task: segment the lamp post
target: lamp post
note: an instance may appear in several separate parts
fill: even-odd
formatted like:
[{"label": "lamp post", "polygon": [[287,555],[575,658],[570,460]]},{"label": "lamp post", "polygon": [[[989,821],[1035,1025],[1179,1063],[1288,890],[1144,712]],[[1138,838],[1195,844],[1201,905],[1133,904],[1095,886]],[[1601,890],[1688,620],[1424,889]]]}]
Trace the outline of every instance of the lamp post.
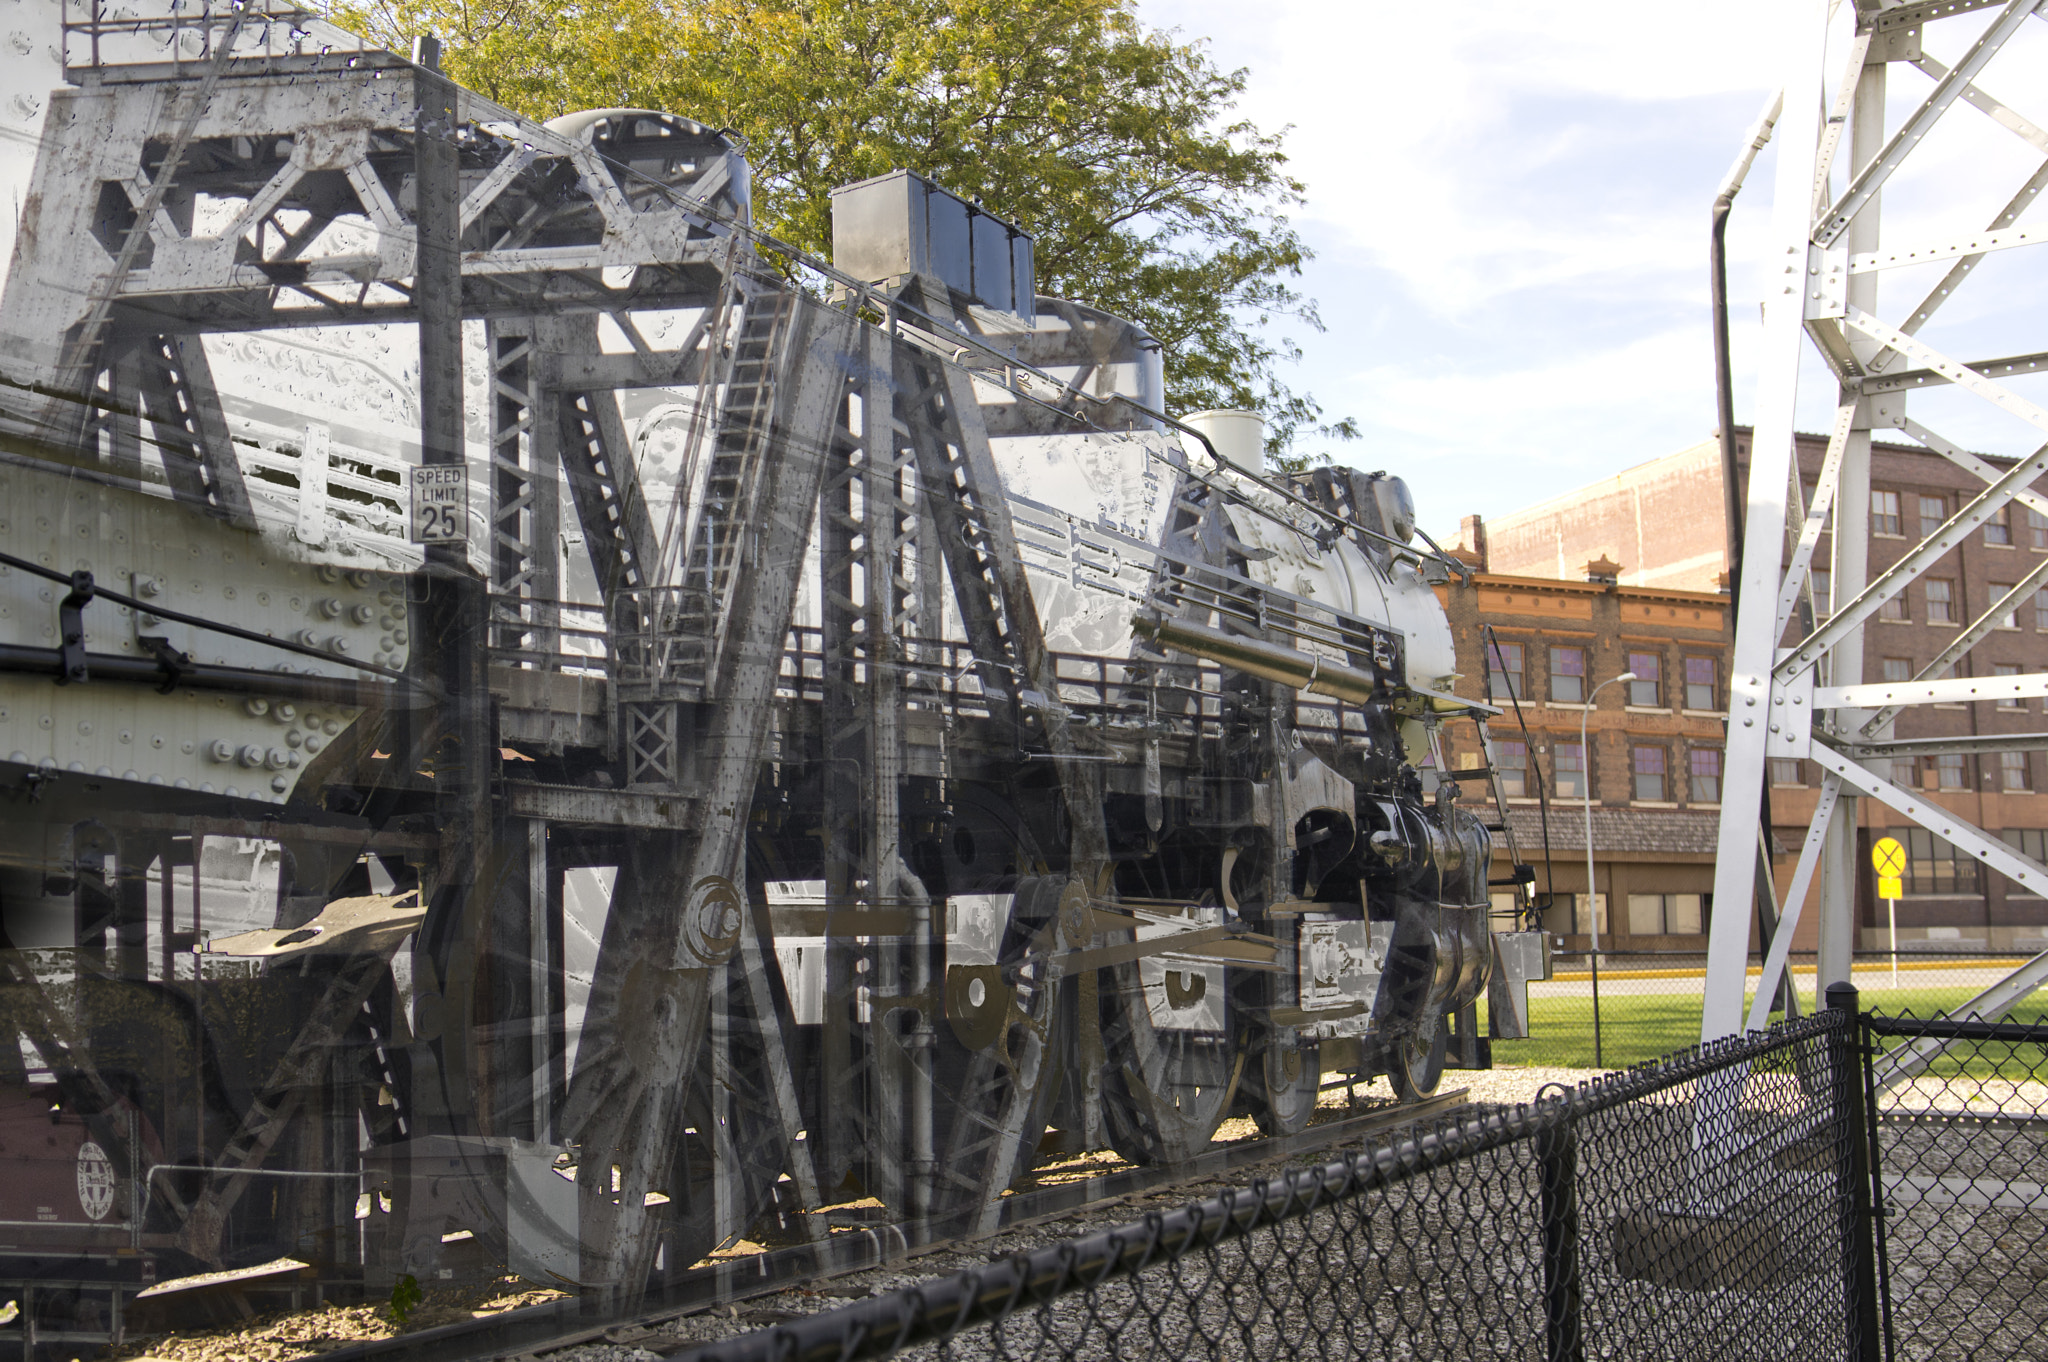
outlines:
[{"label": "lamp post", "polygon": [[1598,981],[1600,942],[1599,922],[1594,901],[1595,889],[1590,790],[1593,765],[1588,738],[1587,721],[1597,702],[1598,693],[1608,685],[1637,679],[1633,671],[1626,671],[1595,686],[1588,696],[1581,720],[1582,800],[1584,805],[1588,918],[1591,928],[1591,979],[1594,1023],[1596,1068],[1604,1067],[1603,1060]]}]

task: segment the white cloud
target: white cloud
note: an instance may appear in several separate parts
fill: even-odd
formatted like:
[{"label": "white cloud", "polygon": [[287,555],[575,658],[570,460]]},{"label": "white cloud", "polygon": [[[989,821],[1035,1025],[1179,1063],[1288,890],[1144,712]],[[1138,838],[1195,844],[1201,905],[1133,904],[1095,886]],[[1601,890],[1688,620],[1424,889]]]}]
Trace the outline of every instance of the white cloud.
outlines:
[{"label": "white cloud", "polygon": [[[1321,302],[1329,333],[1309,339],[1296,382],[1369,432],[1365,446],[1333,453],[1407,474],[1431,525],[1468,511],[1495,514],[1693,443],[1714,425],[1707,301],[1707,211],[1744,130],[1783,73],[1791,22],[1812,10],[1799,0],[1731,0],[1709,8],[1663,0],[1571,0],[1546,6],[1479,0],[1450,4],[1140,0],[1146,21],[1209,39],[1217,62],[1250,69],[1241,112],[1268,130],[1288,125],[1292,168],[1310,187],[1300,227],[1319,254],[1304,282]],[[1976,112],[1958,105],[1885,195],[1886,232],[1893,243],[1982,228],[2038,162],[2039,153]],[[1729,237],[1739,420],[1746,418],[1754,382],[1748,367],[1769,226],[1773,155],[1767,151],[1739,202]],[[2010,312],[2041,296],[2039,265],[2031,259],[1989,292],[1959,296],[1927,335],[1962,333],[1991,347],[1982,309]],[[2048,108],[2028,109],[2048,67],[2048,25],[2029,25],[1983,76],[1986,87],[2047,122]],[[1924,74],[1898,62],[1890,65],[1892,125],[1930,86]],[[1824,422],[1833,394],[1809,356],[1801,418]],[[1929,50],[1953,64],[1973,35],[1974,18],[1938,27]],[[1902,307],[1932,280],[1904,277],[1883,282],[1881,311]],[[1960,154],[1944,166],[1937,141]]]},{"label": "white cloud", "polygon": [[[1643,200],[1640,184],[1660,171],[1654,153],[1630,147],[1629,104],[1650,112],[1698,96],[1760,91],[1772,83],[1769,59],[1784,0],[1751,0],[1703,12],[1693,5],[1596,2],[1536,7],[1490,0],[1453,5],[1315,4],[1295,0],[1256,11],[1199,3],[1146,3],[1148,18],[1213,36],[1216,59],[1252,68],[1245,111],[1264,126],[1296,125],[1288,143],[1295,169],[1311,188],[1305,221],[1323,241],[1353,248],[1403,282],[1421,306],[1443,317],[1470,317],[1502,292],[1660,267],[1671,255],[1668,226],[1680,204]],[[1544,211],[1553,195],[1576,193],[1577,212]],[[1523,111],[1534,102],[1555,116],[1531,123]]]},{"label": "white cloud", "polygon": [[[1665,412],[1710,401],[1705,329],[1673,328],[1652,332],[1611,347],[1561,353],[1539,349],[1525,352],[1520,363],[1493,368],[1400,360],[1372,364],[1352,374],[1346,396],[1364,412],[1369,463],[1399,472],[1412,484],[1428,525],[1449,529],[1465,513],[1497,514],[1671,451],[1705,433],[1663,428]],[[1632,457],[1615,458],[1617,440],[1641,452]]]}]

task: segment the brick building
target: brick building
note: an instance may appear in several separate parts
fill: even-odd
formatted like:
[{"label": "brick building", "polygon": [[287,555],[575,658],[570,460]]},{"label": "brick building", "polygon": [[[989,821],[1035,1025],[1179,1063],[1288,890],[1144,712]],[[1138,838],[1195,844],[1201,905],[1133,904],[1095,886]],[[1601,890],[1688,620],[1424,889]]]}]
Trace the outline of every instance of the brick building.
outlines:
[{"label": "brick building", "polygon": [[[1720,788],[1729,625],[1726,599],[1717,593],[1621,586],[1613,561],[1586,563],[1577,582],[1486,572],[1482,537],[1459,552],[1479,570],[1469,582],[1438,587],[1449,615],[1460,662],[1459,694],[1478,697],[1486,680],[1505,714],[1490,727],[1510,794],[1510,815],[1521,855],[1537,868],[1537,888],[1557,894],[1545,925],[1572,949],[1588,948],[1593,913],[1600,913],[1603,950],[1703,949],[1711,898]],[[1590,780],[1595,856],[1594,899],[1587,903],[1584,797]],[[1480,764],[1469,740],[1446,756],[1454,767]],[[1545,862],[1539,783],[1549,798],[1549,864]],[[1632,669],[1640,679],[1594,690],[1609,679]],[[1506,875],[1506,847],[1501,842],[1496,879]],[[1490,626],[1498,653],[1485,641],[1482,626]]]},{"label": "brick building", "polygon": [[[1589,561],[1604,558],[1623,564],[1622,584],[1711,592],[1719,591],[1727,566],[1718,438],[1703,443],[1484,523],[1484,549],[1490,571],[1522,576],[1574,578]],[[1468,532],[1477,518],[1467,518]]]},{"label": "brick building", "polygon": [[[1620,558],[1619,590],[1677,589],[1711,593],[1725,580],[1727,561],[1717,441],[1712,440],[1491,522],[1466,519],[1464,543],[1494,573],[1557,576],[1560,563]],[[2017,506],[1959,545],[1865,628],[1865,681],[1911,679],[1941,658],[1965,627],[2048,562],[2048,520]],[[1906,897],[1897,905],[1900,941],[1923,949],[2034,951],[2048,945],[2048,899],[2028,894],[1871,799],[1859,805],[1860,843],[1891,833],[1910,849]],[[1930,756],[1894,762],[1893,778],[2038,859],[2048,841],[2048,770],[2040,751]],[[1897,561],[1984,487],[1981,480],[1920,446],[1878,442],[1871,453],[1871,576]],[[2048,669],[2048,589],[2013,600],[2003,623],[1954,663],[1954,676],[1991,675]],[[2042,731],[2039,701],[1907,707],[1895,722],[1894,736],[1904,739]],[[1774,761],[1770,802],[1780,847],[1798,848],[1818,797],[1818,776],[1809,763]],[[1865,949],[1888,942],[1886,918],[1865,854],[1860,856],[1859,919]],[[1825,456],[1824,437],[1800,436],[1797,456],[1809,494]],[[1815,601],[1821,615],[1829,609],[1831,539],[1823,534],[1816,554]],[[1737,461],[1746,480],[1749,431],[1740,429]],[[1795,944],[1809,947],[1815,926],[1808,917]],[[1779,859],[1780,887],[1789,881],[1793,857]]]}]

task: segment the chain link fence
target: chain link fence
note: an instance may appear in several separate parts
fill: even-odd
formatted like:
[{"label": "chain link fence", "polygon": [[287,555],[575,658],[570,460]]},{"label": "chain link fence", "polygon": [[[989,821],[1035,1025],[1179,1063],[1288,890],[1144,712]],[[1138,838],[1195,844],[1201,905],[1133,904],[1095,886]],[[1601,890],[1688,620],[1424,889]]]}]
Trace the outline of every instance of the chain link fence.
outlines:
[{"label": "chain link fence", "polygon": [[1865,1019],[1870,1037],[1869,1075],[1882,1229],[1880,1237],[1891,1357],[1897,1361],[2048,1357],[2048,1024],[1873,1015]]},{"label": "chain link fence", "polygon": [[1313,1357],[1781,1358],[1853,1355],[1877,1344],[1876,1267],[1868,1227],[1870,1185],[1861,1111],[1865,1088],[1850,1012],[1828,1012],[1673,1057],[1664,1064],[1548,1092],[1536,1103],[1416,1125],[1337,1160],[1237,1188],[1178,1209],[687,1352],[688,1359],[1024,1359]]}]

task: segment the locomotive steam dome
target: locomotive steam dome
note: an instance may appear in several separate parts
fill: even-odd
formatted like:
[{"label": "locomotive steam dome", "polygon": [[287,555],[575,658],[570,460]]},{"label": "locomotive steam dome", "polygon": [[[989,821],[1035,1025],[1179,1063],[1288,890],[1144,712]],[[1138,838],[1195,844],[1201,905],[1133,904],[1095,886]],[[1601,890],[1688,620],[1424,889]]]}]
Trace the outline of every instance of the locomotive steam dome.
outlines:
[{"label": "locomotive steam dome", "polygon": [[1222,463],[1240,472],[1256,475],[1264,473],[1264,419],[1255,412],[1233,409],[1197,411],[1182,418],[1181,425],[1197,435]]}]

